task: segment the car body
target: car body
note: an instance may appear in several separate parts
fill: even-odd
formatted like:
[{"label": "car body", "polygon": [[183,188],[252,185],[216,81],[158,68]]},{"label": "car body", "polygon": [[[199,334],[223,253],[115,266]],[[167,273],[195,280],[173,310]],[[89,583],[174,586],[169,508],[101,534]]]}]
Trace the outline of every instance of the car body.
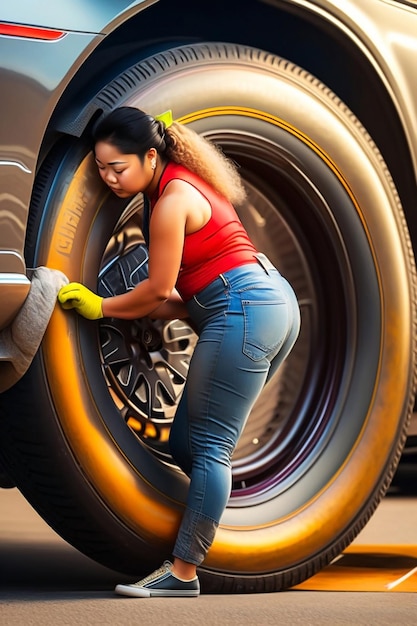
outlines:
[{"label": "car body", "polygon": [[[407,440],[411,449],[417,434],[413,417],[416,373],[416,272],[417,76],[415,71],[417,3],[391,0],[265,0],[210,2],[151,0],[62,0],[52,3],[17,0],[0,9],[0,77],[2,88],[0,133],[0,329],[9,329],[28,296],[32,269],[44,264],[107,295],[131,287],[146,274],[147,253],[141,233],[141,197],[127,203],[110,198],[98,179],[90,156],[89,129],[97,116],[123,103],[157,114],[171,107],[175,117],[218,143],[239,165],[248,190],[248,204],[238,210],[251,235],[296,287],[302,312],[302,332],[295,350],[278,379],[262,395],[233,459],[234,486],[224,519],[202,574],[206,590],[277,590],[298,583],[335,557],[359,532],[388,488]],[[109,319],[94,327],[55,309],[41,347],[26,375],[0,395],[1,462],[5,473],[61,535],[85,553],[114,569],[142,573],[131,559],[142,560],[144,571],[169,551],[186,496],[187,479],[172,465],[166,439],[196,339],[192,330],[177,322],[168,326],[143,320],[127,327]],[[3,349],[0,367],[12,359]]]}]

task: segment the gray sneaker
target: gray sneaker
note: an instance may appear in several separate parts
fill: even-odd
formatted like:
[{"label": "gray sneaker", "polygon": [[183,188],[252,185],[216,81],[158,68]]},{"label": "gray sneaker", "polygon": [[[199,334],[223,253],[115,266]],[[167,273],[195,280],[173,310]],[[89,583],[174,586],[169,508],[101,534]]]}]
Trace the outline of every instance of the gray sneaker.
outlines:
[{"label": "gray sneaker", "polygon": [[189,581],[185,581],[176,577],[172,572],[172,563],[166,560],[161,567],[143,579],[135,583],[125,585],[121,583],[115,587],[115,592],[120,595],[132,597],[197,597],[200,592],[199,580],[197,576]]}]

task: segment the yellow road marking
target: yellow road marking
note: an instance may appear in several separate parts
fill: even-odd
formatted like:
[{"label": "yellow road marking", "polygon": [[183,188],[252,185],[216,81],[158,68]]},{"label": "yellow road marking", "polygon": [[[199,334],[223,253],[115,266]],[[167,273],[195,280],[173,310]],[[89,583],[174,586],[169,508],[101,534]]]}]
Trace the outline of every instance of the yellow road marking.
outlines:
[{"label": "yellow road marking", "polygon": [[[417,567],[415,567],[409,572],[400,578],[386,585],[387,590],[392,590],[392,589],[408,579],[415,574],[417,574]],[[417,591],[417,587],[416,585],[416,589]]]},{"label": "yellow road marking", "polygon": [[387,592],[417,592],[417,546],[411,545],[388,546],[384,545],[372,546],[355,545],[348,548],[328,566],[318,573],[302,583],[292,588],[296,590],[336,591]]}]

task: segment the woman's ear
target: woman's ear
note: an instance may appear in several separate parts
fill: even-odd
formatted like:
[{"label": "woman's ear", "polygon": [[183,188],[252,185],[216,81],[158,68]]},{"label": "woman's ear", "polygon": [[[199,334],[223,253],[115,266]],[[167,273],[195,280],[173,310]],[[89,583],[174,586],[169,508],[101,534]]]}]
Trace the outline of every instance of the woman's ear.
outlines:
[{"label": "woman's ear", "polygon": [[157,152],[155,148],[152,148],[148,150],[147,156],[149,159],[151,167],[154,170],[156,168],[157,160]]}]

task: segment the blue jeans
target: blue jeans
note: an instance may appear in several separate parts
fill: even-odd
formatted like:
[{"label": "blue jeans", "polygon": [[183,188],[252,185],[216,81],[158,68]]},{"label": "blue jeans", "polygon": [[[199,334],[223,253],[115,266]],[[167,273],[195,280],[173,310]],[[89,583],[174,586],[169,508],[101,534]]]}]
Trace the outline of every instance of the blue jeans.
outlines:
[{"label": "blue jeans", "polygon": [[185,511],[178,533],[173,552],[174,556],[196,565],[201,564],[214,539],[215,533],[231,492],[231,457],[252,408],[267,380],[276,370],[291,350],[299,333],[300,315],[297,300],[291,287],[275,268],[266,270],[256,263],[236,268],[221,275],[187,303],[188,312],[198,331],[199,337],[191,360],[187,379],[171,430],[169,443],[172,456],[181,469],[191,478]]}]

